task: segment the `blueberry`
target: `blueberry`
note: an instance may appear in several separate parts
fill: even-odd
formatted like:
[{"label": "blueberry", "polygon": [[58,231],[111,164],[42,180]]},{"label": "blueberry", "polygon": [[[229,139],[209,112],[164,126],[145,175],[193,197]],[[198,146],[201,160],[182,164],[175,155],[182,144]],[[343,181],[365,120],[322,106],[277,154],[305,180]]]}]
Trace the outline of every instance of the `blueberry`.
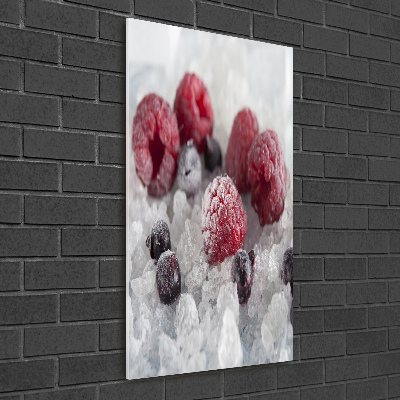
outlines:
[{"label": "blueberry", "polygon": [[283,257],[283,261],[281,271],[281,278],[283,282],[286,285],[290,281],[291,293],[293,296],[293,247],[289,247],[285,252]]},{"label": "blueberry", "polygon": [[169,228],[167,223],[161,219],[157,219],[152,227],[151,234],[147,237],[146,241],[146,245],[150,251],[150,255],[152,259],[158,260],[161,254],[167,250],[171,250],[171,244]]},{"label": "blueberry", "polygon": [[181,292],[181,276],[180,271],[179,264],[174,252],[167,250],[160,257],[157,263],[156,280],[157,289],[160,300],[163,304],[172,304],[179,296]]},{"label": "blueberry", "polygon": [[246,304],[250,297],[251,293],[251,289],[253,284],[254,274],[254,265],[255,255],[253,249],[248,253],[241,249],[236,252],[233,260],[231,273],[233,282],[237,283],[237,289],[239,304],[243,305]]},{"label": "blueberry", "polygon": [[193,196],[199,191],[201,183],[202,177],[201,164],[201,160],[197,148],[193,144],[193,140],[189,140],[186,145],[182,147],[179,155],[178,162],[177,179],[178,187],[182,190],[189,196]]},{"label": "blueberry", "polygon": [[205,161],[205,165],[207,169],[211,172],[218,166],[222,166],[222,161],[221,150],[219,145],[217,141],[213,138],[209,136],[206,136],[206,142]]}]

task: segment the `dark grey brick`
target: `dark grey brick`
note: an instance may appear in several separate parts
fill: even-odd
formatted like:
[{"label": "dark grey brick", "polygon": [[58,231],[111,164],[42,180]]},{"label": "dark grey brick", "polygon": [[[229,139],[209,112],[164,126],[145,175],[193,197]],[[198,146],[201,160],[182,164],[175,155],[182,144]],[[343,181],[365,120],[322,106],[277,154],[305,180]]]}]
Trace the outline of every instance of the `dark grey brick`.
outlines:
[{"label": "dark grey brick", "polygon": [[307,99],[325,101],[323,102],[328,102],[346,104],[347,102],[347,84],[331,80],[317,78],[305,76],[303,79],[303,98]]},{"label": "dark grey brick", "polygon": [[301,393],[302,399],[313,400],[331,400],[329,399],[346,400],[346,386],[343,384],[339,385],[335,385],[325,386],[314,388],[301,389]]},{"label": "dark grey brick", "polygon": [[278,0],[278,14],[283,16],[322,24],[323,20],[323,4],[319,2],[312,0],[307,0],[300,2],[295,2],[291,0]]},{"label": "dark grey brick", "polygon": [[329,284],[327,283],[323,284],[317,283],[315,284],[302,284],[301,289],[301,307],[317,306],[346,305],[346,284]]},{"label": "dark grey brick", "polygon": [[294,153],[293,156],[293,164],[296,171],[296,175],[314,176],[319,177],[323,177],[324,173],[324,157],[323,155],[307,153]]},{"label": "dark grey brick", "polygon": [[362,307],[360,308],[342,308],[326,309],[325,312],[324,324],[325,326],[325,331],[337,331],[342,330],[361,329],[367,327],[367,317],[366,308]]},{"label": "dark grey brick", "polygon": [[341,232],[335,231],[326,231],[315,230],[311,231],[302,231],[302,253],[317,254],[321,254],[332,253],[330,254],[345,253],[346,251],[346,235]]},{"label": "dark grey brick", "polygon": [[320,27],[312,25],[304,25],[304,45],[305,47],[328,51],[343,54],[347,54],[348,50],[348,33],[341,31],[325,28]]},{"label": "dark grey brick", "polygon": [[70,321],[98,320],[124,318],[125,316],[125,292],[100,292],[96,293],[85,293],[61,294],[61,322]]},{"label": "dark grey brick", "polygon": [[302,45],[302,25],[298,22],[288,21],[256,14],[254,18],[253,36],[256,38],[270,40],[282,43],[285,43],[295,45]]},{"label": "dark grey brick", "polygon": [[21,203],[22,197],[17,195],[2,194],[0,197],[0,223],[17,223],[17,224],[21,223]]},{"label": "dark grey brick", "polygon": [[115,399],[126,400],[130,400],[134,398],[146,400],[156,400],[161,398],[165,395],[164,379],[141,379],[143,380],[138,380],[119,382],[115,384],[100,385],[100,399],[103,400]]},{"label": "dark grey brick", "polygon": [[368,116],[366,111],[352,108],[339,107],[335,106],[331,106],[327,105],[325,112],[325,119],[327,127],[341,128],[354,130],[361,131],[366,131],[367,127],[367,120]]},{"label": "dark grey brick", "polygon": [[67,160],[95,161],[95,136],[90,134],[73,133],[63,131],[32,129],[28,128],[24,130],[24,155],[28,157],[49,158]]},{"label": "dark grey brick", "polygon": [[368,176],[367,165],[367,159],[363,157],[341,156],[337,156],[325,155],[325,177],[337,178],[352,179],[359,179],[366,180]]},{"label": "dark grey brick", "polygon": [[387,136],[362,133],[354,133],[350,132],[349,135],[349,153],[352,154],[368,155],[385,156],[389,156],[390,152],[390,138]]},{"label": "dark grey brick", "polygon": [[400,63],[400,54],[399,52],[400,48],[400,44],[395,42],[392,42],[391,45],[391,62],[398,63]]},{"label": "dark grey brick", "polygon": [[19,330],[0,330],[0,360],[7,359],[12,359],[19,358],[20,350],[21,334]]},{"label": "dark grey brick", "polygon": [[324,329],[324,314],[323,310],[295,310],[293,314],[293,324],[294,334],[313,333],[322,332]]},{"label": "dark grey brick", "polygon": [[394,15],[400,16],[400,3],[399,3],[395,0],[391,0],[391,14]]},{"label": "dark grey brick", "polygon": [[21,257],[38,256],[42,257],[51,256],[56,256],[58,252],[57,233],[57,229],[39,228],[9,228],[5,227],[0,229],[0,243],[2,244],[0,247],[0,257]]},{"label": "dark grey brick", "polygon": [[63,100],[63,117],[64,127],[102,131],[124,133],[125,131],[125,107],[117,105],[101,104],[97,104],[89,102],[85,102],[69,100]]},{"label": "dark grey brick", "polygon": [[393,281],[389,282],[389,302],[399,302],[400,300],[400,281]]},{"label": "dark grey brick", "polygon": [[32,394],[25,394],[25,400],[68,400],[72,399],[77,400],[96,400],[96,389],[93,385],[92,387],[88,387],[68,389],[57,389],[53,391],[43,391],[43,390],[38,393]]},{"label": "dark grey brick", "polygon": [[381,354],[369,356],[369,376],[375,376],[391,374],[400,373],[400,352],[395,353]]},{"label": "dark grey brick", "polygon": [[300,254],[301,244],[301,234],[300,230],[294,229],[293,232],[293,244],[294,254]]},{"label": "dark grey brick", "polygon": [[65,197],[39,196],[25,196],[25,224],[44,224],[58,225],[62,224],[73,225],[96,225],[96,203],[95,199],[91,198]]},{"label": "dark grey brick", "polygon": [[400,87],[400,67],[394,65],[377,63],[372,63],[371,61],[370,66],[370,72],[369,74],[370,78],[370,82],[382,85]]},{"label": "dark grey brick", "polygon": [[345,334],[325,334],[323,335],[317,335],[303,336],[300,338],[301,342],[300,346],[301,350],[301,359],[319,358],[345,355],[346,351],[346,338]]},{"label": "dark grey brick", "polygon": [[118,11],[125,12],[130,12],[130,4],[131,4],[129,0],[67,0],[67,1],[96,7]]},{"label": "dark grey brick", "polygon": [[390,109],[396,111],[400,111],[400,91],[396,90],[391,90],[390,103]]},{"label": "dark grey brick", "polygon": [[389,205],[389,186],[384,184],[364,183],[348,183],[348,202],[351,204],[382,205]]},{"label": "dark grey brick", "polygon": [[369,18],[368,13],[346,7],[339,6],[332,4],[327,3],[326,7],[325,16],[327,26],[328,25],[340,28],[352,30],[364,33],[368,33],[368,24]]},{"label": "dark grey brick", "polygon": [[260,366],[243,369],[238,369],[238,368],[229,370],[224,373],[224,392],[225,396],[242,394],[252,392],[258,392],[276,389],[277,385],[277,371],[276,366],[269,365],[265,366]]},{"label": "dark grey brick", "polygon": [[25,63],[25,91],[32,92],[59,95],[90,99],[95,99],[96,95],[96,76],[94,73],[81,71],[68,68],[64,68],[40,65],[37,64]]},{"label": "dark grey brick", "polygon": [[84,383],[101,382],[112,380],[125,379],[125,353],[121,353],[119,354],[105,354],[89,356],[79,356],[63,358],[60,358],[60,385],[67,385]]},{"label": "dark grey brick", "polygon": [[302,132],[303,142],[303,150],[316,151],[338,153],[347,153],[347,131],[337,130],[316,129],[308,128],[303,128],[303,134]]},{"label": "dark grey brick", "polygon": [[96,255],[113,256],[125,255],[125,229],[115,228],[106,228],[80,229],[66,228],[62,230],[62,255],[66,256],[77,255],[81,256],[83,255],[92,256]]},{"label": "dark grey brick", "polygon": [[384,232],[347,232],[347,242],[348,246],[347,249],[348,253],[364,254],[369,253],[387,253],[389,250],[389,238],[388,233]]},{"label": "dark grey brick", "polygon": [[207,398],[220,397],[223,391],[223,379],[222,372],[210,372],[198,375],[190,374],[166,378],[165,396],[166,400],[191,400],[197,398]]},{"label": "dark grey brick", "polygon": [[126,156],[125,152],[126,146],[126,139],[124,138],[112,137],[108,137],[100,136],[99,141],[99,147],[100,145],[99,154],[99,161],[102,163],[121,164],[125,164],[126,160]]},{"label": "dark grey brick", "polygon": [[389,109],[390,98],[390,94],[389,89],[382,88],[378,88],[374,86],[349,85],[349,104],[358,106],[374,108],[385,109]]},{"label": "dark grey brick", "polygon": [[342,182],[338,182],[315,180],[303,180],[303,201],[307,202],[326,203],[346,203],[346,193],[347,195],[346,183]]},{"label": "dark grey brick", "polygon": [[302,198],[302,180],[295,178],[293,178],[293,197],[294,201],[300,201]]},{"label": "dark grey brick", "polygon": [[21,130],[20,128],[4,126],[0,126],[0,154],[8,156],[19,156],[21,147]]},{"label": "dark grey brick", "polygon": [[374,14],[370,14],[370,34],[398,40],[400,39],[400,30],[399,26],[398,19],[387,17],[382,15]]},{"label": "dark grey brick", "polygon": [[323,383],[323,360],[319,361],[314,361],[298,363],[279,363],[277,368],[278,372],[278,388],[291,387],[314,384]]},{"label": "dark grey brick", "polygon": [[293,97],[296,98],[300,98],[301,96],[301,92],[302,82],[301,75],[297,74],[293,74]]},{"label": "dark grey brick", "polygon": [[[393,376],[388,378],[388,396],[391,398],[400,395],[400,377],[398,376]],[[385,378],[380,378],[383,379]]]},{"label": "dark grey brick", "polygon": [[20,90],[20,63],[18,62],[6,60],[0,60],[0,88],[5,89],[16,90]]},{"label": "dark grey brick", "polygon": [[323,228],[323,218],[324,220],[323,211],[323,206],[310,206],[303,204],[305,205],[294,205],[293,223],[295,228]]},{"label": "dark grey brick", "polygon": [[391,157],[400,158],[400,137],[391,137],[390,140],[390,155]]},{"label": "dark grey brick", "polygon": [[0,21],[18,24],[20,19],[20,0],[3,0],[0,4]]},{"label": "dark grey brick", "polygon": [[0,26],[0,53],[7,56],[25,58],[33,60],[37,60],[58,63],[58,37],[53,34],[35,32],[12,28],[4,26]]},{"label": "dark grey brick", "polygon": [[323,105],[319,104],[306,102],[294,101],[293,108],[293,122],[296,124],[312,125],[323,126]]},{"label": "dark grey brick", "polygon": [[400,305],[381,305],[379,306],[370,307],[368,316],[369,320],[368,322],[370,328],[373,328],[389,326],[395,326],[399,324],[400,312]]},{"label": "dark grey brick", "polygon": [[295,309],[300,307],[300,284],[294,283],[293,286],[293,298],[292,305],[294,309]]},{"label": "dark grey brick", "polygon": [[338,358],[334,359],[326,360],[325,365],[325,378],[326,382],[330,382],[347,380],[365,378],[368,376],[368,361],[367,357],[347,357],[345,358]]},{"label": "dark grey brick", "polygon": [[34,124],[58,126],[58,115],[59,103],[58,99],[29,95],[13,93],[0,93],[0,118],[2,122],[12,122]]},{"label": "dark grey brick", "polygon": [[323,75],[325,70],[325,58],[324,53],[294,48],[293,51],[293,67],[294,71],[299,72],[303,72],[313,74]]},{"label": "dark grey brick", "polygon": [[100,74],[100,100],[112,102],[125,103],[125,78],[118,76],[111,75],[105,74]]},{"label": "dark grey brick", "polygon": [[126,201],[122,199],[99,199],[98,207],[99,209],[99,225],[125,225],[125,213]]},{"label": "dark grey brick", "polygon": [[400,185],[390,185],[390,205],[400,205]]},{"label": "dark grey brick", "polygon": [[334,258],[328,257],[330,258],[325,258],[325,280],[340,280],[363,279],[367,278],[367,258]]},{"label": "dark grey brick", "polygon": [[[166,0],[135,0],[135,14],[143,16],[192,25],[194,16],[194,10],[193,3],[189,0],[180,0],[176,1]],[[230,20],[225,26],[221,20],[219,21],[222,25],[217,28],[223,30],[229,30],[230,24],[240,23],[240,20],[236,19],[234,20]],[[197,9],[198,16],[200,17],[199,10],[203,7],[198,4]],[[203,16],[202,18],[214,18],[214,16],[208,14],[207,16]],[[229,19],[235,17],[226,17],[225,15],[224,19],[228,18]],[[207,23],[206,27],[212,28]],[[222,12],[220,12],[220,17],[222,17]],[[198,21],[199,26],[201,25]]]},{"label": "dark grey brick", "polygon": [[117,72],[125,72],[125,46],[122,46],[113,44],[97,43],[95,42],[69,38],[63,38],[63,64],[88,68]]},{"label": "dark grey brick", "polygon": [[301,130],[302,131],[300,127],[294,126],[293,129],[293,150],[301,150],[302,134]]},{"label": "dark grey brick", "polygon": [[390,209],[387,208],[383,209],[369,209],[369,229],[373,229],[390,230],[390,229],[399,230],[400,228],[400,209]]},{"label": "dark grey brick", "polygon": [[25,261],[25,290],[55,289],[84,288],[96,287],[97,276],[98,272],[96,261],[57,261]]},{"label": "dark grey brick", "polygon": [[390,233],[390,252],[393,253],[400,253],[400,232],[395,231],[395,232]]},{"label": "dark grey brick", "polygon": [[72,192],[85,192],[108,193],[112,193],[116,194],[125,192],[125,169],[116,167],[83,165],[64,164],[63,169],[63,191]]},{"label": "dark grey brick", "polygon": [[125,323],[101,323],[100,326],[100,350],[114,350],[121,349],[125,348],[125,343],[126,327]]},{"label": "dark grey brick", "polygon": [[107,13],[101,12],[99,21],[100,29],[100,38],[108,40],[123,42],[127,41],[126,40],[126,18],[119,16]]},{"label": "dark grey brick", "polygon": [[389,0],[350,0],[350,4],[357,7],[364,8],[377,11],[388,13],[390,9],[390,7]]},{"label": "dark grey brick", "polygon": [[389,331],[389,349],[392,350],[396,349],[400,349],[400,328],[390,328]]},{"label": "dark grey brick", "polygon": [[351,58],[327,54],[326,58],[327,68],[326,72],[328,76],[359,81],[363,81],[368,82],[368,77],[369,69],[368,62],[363,60],[356,60]]},{"label": "dark grey brick", "polygon": [[400,121],[400,117],[399,115],[374,112],[370,112],[370,131],[382,133],[399,134],[398,128]]},{"label": "dark grey brick", "polygon": [[346,207],[337,207],[325,206],[325,228],[332,229],[368,229],[368,209],[364,208]]},{"label": "dark grey brick", "polygon": [[37,323],[56,322],[57,314],[57,295],[53,294],[49,295],[40,294],[42,295],[17,295],[0,297],[0,307],[2,311],[0,315],[0,325],[32,324]]},{"label": "dark grey brick", "polygon": [[126,282],[125,281],[125,272],[126,264],[125,260],[100,260],[100,287],[125,287]]},{"label": "dark grey brick", "polygon": [[69,325],[62,325],[64,326],[51,327],[29,328],[25,329],[24,356],[34,356],[54,354],[74,353],[81,352],[88,352],[96,350],[97,331],[97,326],[93,325],[77,325],[73,326]]},{"label": "dark grey brick", "polygon": [[10,291],[19,290],[20,288],[21,264],[22,263],[16,262],[0,262],[0,291]]},{"label": "dark grey brick", "polygon": [[55,365],[54,360],[48,360],[22,361],[9,362],[0,364],[0,375],[2,378],[0,381],[0,392],[6,392],[23,390],[40,389],[53,387],[55,383]]},{"label": "dark grey brick", "polygon": [[347,347],[347,354],[350,355],[366,353],[382,352],[386,351],[387,347],[387,330],[377,330],[379,331],[357,332],[348,332],[346,341]]},{"label": "dark grey brick", "polygon": [[237,6],[243,8],[252,9],[252,10],[264,12],[273,14],[275,9],[275,0],[225,0],[224,3],[225,4]]},{"label": "dark grey brick", "polygon": [[352,382],[347,384],[346,399],[351,400],[357,400],[361,398],[368,400],[382,399],[386,399],[387,393],[387,383],[386,379],[382,378],[383,379],[371,379],[359,382]]},{"label": "dark grey brick", "polygon": [[308,281],[323,280],[323,266],[324,262],[323,258],[309,257],[296,257],[294,262],[295,268],[295,282],[302,281]]},{"label": "dark grey brick", "polygon": [[369,159],[369,180],[378,180],[387,181],[400,182],[400,161],[381,159]]},{"label": "dark grey brick", "polygon": [[282,391],[280,390],[274,393],[267,393],[256,395],[251,398],[253,400],[300,400],[300,391],[298,390]]},{"label": "dark grey brick", "polygon": [[86,36],[92,37],[96,37],[97,33],[97,16],[95,11],[85,8],[65,5],[39,0],[27,0],[25,8],[25,25],[27,26],[49,30]]},{"label": "dark grey brick", "polygon": [[388,297],[388,293],[387,284],[384,282],[358,282],[354,283],[347,283],[347,304],[372,304],[381,302],[387,302]]},{"label": "dark grey brick", "polygon": [[392,256],[387,257],[369,257],[368,264],[369,270],[368,274],[369,278],[400,278],[400,268],[398,268],[400,261],[400,257]]}]

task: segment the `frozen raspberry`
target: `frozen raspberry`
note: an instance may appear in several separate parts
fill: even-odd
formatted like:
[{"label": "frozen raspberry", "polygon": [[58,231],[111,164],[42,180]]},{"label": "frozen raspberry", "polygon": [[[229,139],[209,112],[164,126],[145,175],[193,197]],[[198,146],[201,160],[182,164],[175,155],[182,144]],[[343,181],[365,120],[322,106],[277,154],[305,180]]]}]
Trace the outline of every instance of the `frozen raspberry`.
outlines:
[{"label": "frozen raspberry", "polygon": [[178,260],[177,260],[174,252],[167,250],[160,257],[157,263],[156,280],[157,289],[160,300],[163,304],[172,304],[179,296],[181,292],[181,275]]},{"label": "frozen raspberry", "polygon": [[148,187],[148,194],[155,197],[160,197],[167,193],[172,186],[176,175],[177,164],[177,160],[179,153],[179,135],[177,123],[175,115],[167,102],[155,94],[147,94],[139,104],[133,122],[132,145],[135,157],[136,171],[143,184]]},{"label": "frozen raspberry", "polygon": [[174,108],[177,118],[180,135],[180,140],[181,144],[185,144],[188,140],[192,139],[200,154],[204,152],[206,145],[205,137],[212,135],[213,127],[213,121],[214,117],[210,99],[207,89],[201,79],[194,74],[186,73],[181,81],[176,93],[174,104]]},{"label": "frozen raspberry", "polygon": [[158,260],[161,254],[167,250],[171,250],[171,244],[169,228],[167,223],[161,219],[157,219],[152,227],[151,234],[147,237],[146,241],[146,245],[150,251],[150,255],[152,259]]},{"label": "frozen raspberry", "polygon": [[254,265],[255,257],[254,250],[251,250],[248,255],[247,252],[241,249],[237,251],[233,260],[231,273],[233,282],[237,283],[237,292],[240,305],[245,305],[250,297],[251,293],[251,289],[253,284],[254,274]]},{"label": "frozen raspberry", "polygon": [[222,161],[221,150],[219,145],[217,141],[213,138],[209,136],[206,136],[206,140],[205,161],[205,166],[211,173],[218,166],[222,166]]},{"label": "frozen raspberry", "polygon": [[227,174],[231,177],[240,193],[247,193],[250,189],[250,185],[247,172],[248,168],[248,153],[252,143],[259,130],[258,122],[256,116],[249,108],[245,108],[237,114],[234,120],[228,145],[226,156],[226,168]]},{"label": "frozen raspberry", "polygon": [[198,152],[196,148],[193,144],[193,140],[189,140],[186,145],[182,147],[179,155],[178,162],[177,183],[179,188],[185,192],[189,196],[193,196],[199,191],[201,183],[202,177],[202,171],[201,160]]},{"label": "frozen raspberry", "polygon": [[278,221],[284,209],[284,202],[286,194],[286,186],[287,172],[284,160],[284,156],[277,134],[272,130],[268,130],[257,135],[254,140],[249,151],[248,158],[248,176],[251,187],[251,202],[259,217],[259,221],[261,226]]},{"label": "frozen raspberry", "polygon": [[282,266],[281,271],[281,278],[283,282],[285,285],[289,282],[290,282],[291,292],[293,296],[293,247],[289,247],[285,252],[284,254]]},{"label": "frozen raspberry", "polygon": [[235,254],[243,245],[245,239],[247,228],[247,219],[241,198],[231,178],[227,176],[224,177],[218,176],[209,184],[205,192],[203,201],[202,222],[202,233],[204,248],[208,263],[222,262],[227,256]]}]

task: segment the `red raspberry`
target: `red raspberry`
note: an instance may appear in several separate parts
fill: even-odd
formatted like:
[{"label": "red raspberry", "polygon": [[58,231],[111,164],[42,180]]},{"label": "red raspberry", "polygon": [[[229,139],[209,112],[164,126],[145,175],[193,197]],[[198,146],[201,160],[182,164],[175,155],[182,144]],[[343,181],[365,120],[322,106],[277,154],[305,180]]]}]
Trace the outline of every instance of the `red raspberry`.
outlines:
[{"label": "red raspberry", "polygon": [[286,186],[287,172],[284,160],[284,156],[277,134],[272,130],[268,130],[257,135],[253,142],[248,155],[248,176],[251,186],[251,202],[259,217],[260,225],[271,224],[279,219],[284,209],[284,202],[286,194]]},{"label": "red raspberry", "polygon": [[207,89],[201,79],[194,74],[186,73],[183,78],[177,90],[174,105],[174,110],[176,114],[180,133],[180,141],[182,145],[192,138],[200,154],[204,152],[206,145],[206,136],[212,136],[213,126],[213,111],[209,95]]},{"label": "red raspberry", "polygon": [[172,186],[176,175],[177,165],[177,160],[179,153],[179,135],[176,117],[168,103],[159,96],[153,93],[145,96],[138,106],[133,122],[132,145],[135,157],[136,171],[143,184],[148,187],[148,194],[155,197],[160,197],[167,193]]},{"label": "red raspberry", "polygon": [[234,120],[230,137],[226,157],[226,170],[228,174],[233,180],[237,188],[240,193],[247,193],[250,189],[250,185],[247,172],[248,168],[248,152],[253,141],[259,130],[258,122],[256,116],[249,108],[245,108],[237,114]]},{"label": "red raspberry", "polygon": [[222,262],[227,256],[235,254],[238,249],[242,248],[245,238],[247,229],[247,219],[241,198],[231,178],[218,176],[209,184],[205,192],[203,202],[202,225],[202,233],[204,248],[209,263]]}]

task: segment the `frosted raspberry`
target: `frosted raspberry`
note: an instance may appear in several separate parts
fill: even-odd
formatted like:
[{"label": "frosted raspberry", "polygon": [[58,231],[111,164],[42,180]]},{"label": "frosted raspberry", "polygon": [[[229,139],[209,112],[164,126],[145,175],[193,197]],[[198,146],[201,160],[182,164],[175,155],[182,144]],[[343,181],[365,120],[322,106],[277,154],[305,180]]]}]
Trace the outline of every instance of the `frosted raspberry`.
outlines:
[{"label": "frosted raspberry", "polygon": [[136,171],[143,184],[148,187],[148,194],[155,197],[160,197],[167,193],[174,183],[177,167],[177,160],[179,153],[179,135],[176,117],[168,103],[156,94],[147,94],[139,104],[133,121],[132,142],[132,146],[135,157]]},{"label": "frosted raspberry", "polygon": [[226,168],[227,174],[231,177],[240,193],[247,193],[250,189],[250,185],[247,172],[248,168],[248,152],[255,137],[258,133],[259,128],[256,116],[249,108],[245,108],[237,114],[234,120],[229,140],[226,158]]},{"label": "frosted raspberry", "polygon": [[206,136],[212,136],[213,126],[213,121],[214,117],[210,99],[207,89],[201,79],[194,74],[186,73],[183,78],[177,90],[174,105],[174,109],[177,118],[180,135],[180,140],[181,144],[185,144],[188,140],[192,139],[200,154],[204,152],[206,145]]},{"label": "frosted raspberry", "polygon": [[257,135],[252,144],[248,156],[248,176],[251,187],[251,202],[259,217],[260,226],[278,221],[284,209],[284,202],[286,194],[286,186],[287,172],[284,160],[284,156],[277,134],[272,130],[268,130]]},{"label": "frosted raspberry", "polygon": [[227,256],[235,254],[238,249],[242,248],[245,238],[247,229],[247,219],[241,198],[232,180],[227,176],[223,177],[219,176],[214,179],[208,186],[205,192],[203,202],[202,225],[202,232],[204,249],[209,263],[222,262]]}]

